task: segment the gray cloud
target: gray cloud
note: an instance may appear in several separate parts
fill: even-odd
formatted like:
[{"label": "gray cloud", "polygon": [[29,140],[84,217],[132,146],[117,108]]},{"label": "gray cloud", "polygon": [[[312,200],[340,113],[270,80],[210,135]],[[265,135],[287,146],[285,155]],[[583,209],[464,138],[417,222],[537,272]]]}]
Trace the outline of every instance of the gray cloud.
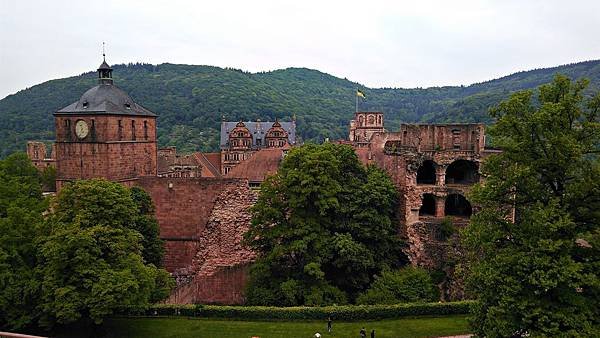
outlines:
[{"label": "gray cloud", "polygon": [[600,2],[594,1],[314,1],[222,1],[216,2],[172,0],[168,1],[64,1],[0,0],[0,98],[24,88],[51,79],[75,75],[94,69],[100,61],[101,41],[107,41],[107,58],[110,63],[138,62],[203,64],[239,68],[251,71],[263,71],[294,66],[309,67],[376,87],[420,87],[467,84],[486,80],[518,71],[598,58],[600,54]]}]

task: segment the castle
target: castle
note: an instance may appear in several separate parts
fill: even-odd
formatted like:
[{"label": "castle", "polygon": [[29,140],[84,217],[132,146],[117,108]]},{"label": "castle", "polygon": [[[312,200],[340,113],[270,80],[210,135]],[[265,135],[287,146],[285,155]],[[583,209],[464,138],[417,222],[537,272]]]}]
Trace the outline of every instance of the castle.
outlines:
[{"label": "castle", "polygon": [[[48,158],[44,143],[28,141],[27,152],[36,167],[56,166],[58,191],[69,181],[99,177],[122,183],[129,186],[136,185],[147,191],[154,201],[161,235],[166,247],[164,267],[176,277],[178,286],[168,301],[176,303],[207,303],[238,304],[244,301],[243,291],[249,267],[256,255],[241,244],[243,234],[248,228],[251,217],[248,209],[255,202],[260,184],[266,177],[275,173],[286,152],[297,143],[295,119],[290,122],[273,121],[221,122],[220,152],[179,155],[174,148],[158,149],[156,139],[156,114],[135,102],[113,83],[111,67],[104,61],[98,69],[98,85],[85,92],[79,100],[55,113],[56,141]],[[479,165],[482,159],[494,150],[485,150],[485,133],[483,124],[402,124],[397,132],[385,131],[383,112],[356,112],[350,124],[348,140],[337,141],[352,146],[362,163],[376,165],[386,171],[395,183],[400,195],[398,229],[409,245],[406,252],[413,264],[433,269],[440,268],[447,254],[447,245],[440,233],[440,225],[445,217],[451,217],[455,225],[465,225],[474,209],[466,197],[471,186],[479,180]]]}]

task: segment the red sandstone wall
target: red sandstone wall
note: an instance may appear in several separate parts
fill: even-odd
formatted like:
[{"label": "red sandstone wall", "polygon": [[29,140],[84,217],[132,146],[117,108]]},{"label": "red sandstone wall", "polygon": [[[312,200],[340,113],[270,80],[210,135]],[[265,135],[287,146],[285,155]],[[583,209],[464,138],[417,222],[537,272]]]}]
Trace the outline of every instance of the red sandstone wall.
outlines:
[{"label": "red sandstone wall", "polygon": [[215,205],[217,198],[228,186],[247,185],[246,181],[235,179],[200,178],[176,178],[154,177],[142,177],[136,183],[150,194],[156,207],[156,215],[160,228],[160,235],[166,242],[167,247],[164,264],[168,271],[172,272],[190,266],[198,248],[197,244],[204,232]]},{"label": "red sandstone wall", "polygon": [[[432,236],[444,216],[444,204],[446,196],[452,193],[457,193],[466,196],[471,186],[465,185],[445,185],[445,172],[448,166],[456,160],[461,159],[477,162],[481,160],[484,143],[483,125],[471,124],[469,125],[401,125],[400,132],[392,133],[376,134],[369,145],[368,154],[363,154],[367,149],[357,149],[361,162],[373,163],[382,168],[390,175],[399,191],[400,199],[398,214],[400,219],[400,231],[407,241],[406,253],[413,264],[433,268],[437,267],[445,259],[441,248],[445,247],[446,243],[441,243]],[[436,172],[437,180],[435,185],[416,185],[417,170],[425,159],[433,160],[436,164]],[[422,197],[424,193],[433,194],[437,199],[436,215],[423,220],[419,215],[419,209],[422,204]],[[386,142],[393,142],[397,145],[395,153],[386,153],[385,147]],[[459,219],[455,223],[464,221]]]},{"label": "red sandstone wall", "polygon": [[161,236],[166,242],[165,268],[176,276],[178,287],[168,301],[174,303],[207,303],[240,304],[244,302],[243,293],[247,275],[247,267],[255,259],[255,254],[242,245],[243,236],[250,224],[251,216],[249,210],[256,200],[256,193],[249,188],[247,180],[199,178],[192,179],[145,177],[136,182],[151,195],[156,206],[156,215],[160,226]]},{"label": "red sandstone wall", "polygon": [[163,262],[164,267],[170,272],[171,272],[188,267],[192,262],[198,250],[198,240],[165,240],[165,254]]},{"label": "red sandstone wall", "polygon": [[485,142],[484,135],[484,126],[481,124],[442,124],[438,125],[416,124],[402,124],[400,128],[400,133],[402,136],[402,144],[416,147],[421,150],[469,150],[478,151],[483,150]]},{"label": "red sandstone wall", "polygon": [[206,276],[196,275],[189,283],[178,288],[169,298],[168,303],[179,304],[191,304],[195,303],[236,305],[244,303],[245,299],[243,291],[247,282],[249,265],[245,265],[227,266],[218,268],[213,274]]},{"label": "red sandstone wall", "polygon": [[[86,179],[100,177],[115,181],[129,180],[142,176],[155,176],[157,168],[157,155],[155,118],[114,116],[107,115],[95,116],[82,115],[56,116],[55,123],[57,141],[56,146],[57,174],[57,185],[61,186],[63,182],[75,179]],[[75,125],[77,120],[85,120],[90,128],[89,135],[79,141],[75,134]],[[118,136],[119,130],[118,121],[122,121],[121,137]],[[131,124],[133,120],[135,127],[135,138]]]}]

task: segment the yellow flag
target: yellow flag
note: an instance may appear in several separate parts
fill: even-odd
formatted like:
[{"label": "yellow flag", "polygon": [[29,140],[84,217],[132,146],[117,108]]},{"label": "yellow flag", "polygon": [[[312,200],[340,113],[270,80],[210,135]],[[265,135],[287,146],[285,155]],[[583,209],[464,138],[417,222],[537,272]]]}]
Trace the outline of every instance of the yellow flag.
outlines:
[{"label": "yellow flag", "polygon": [[357,96],[362,98],[365,99],[366,99],[366,95],[359,89],[357,89],[356,94]]}]

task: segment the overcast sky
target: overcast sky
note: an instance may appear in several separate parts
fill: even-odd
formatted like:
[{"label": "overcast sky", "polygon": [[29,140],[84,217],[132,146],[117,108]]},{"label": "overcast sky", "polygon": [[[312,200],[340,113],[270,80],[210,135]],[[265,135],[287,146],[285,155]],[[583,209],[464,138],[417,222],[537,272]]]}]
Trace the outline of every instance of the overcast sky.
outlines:
[{"label": "overcast sky", "polygon": [[600,0],[492,1],[366,1],[313,1],[257,0],[235,1],[220,0],[204,1],[126,1],[0,0],[0,98],[30,86],[52,79],[71,76],[96,69],[101,62],[101,41],[106,41],[107,61],[112,64],[133,62],[160,63],[165,62],[232,67],[255,72],[291,67],[308,67],[359,82],[371,87],[421,87],[468,84],[492,79],[518,71],[600,58]]}]

